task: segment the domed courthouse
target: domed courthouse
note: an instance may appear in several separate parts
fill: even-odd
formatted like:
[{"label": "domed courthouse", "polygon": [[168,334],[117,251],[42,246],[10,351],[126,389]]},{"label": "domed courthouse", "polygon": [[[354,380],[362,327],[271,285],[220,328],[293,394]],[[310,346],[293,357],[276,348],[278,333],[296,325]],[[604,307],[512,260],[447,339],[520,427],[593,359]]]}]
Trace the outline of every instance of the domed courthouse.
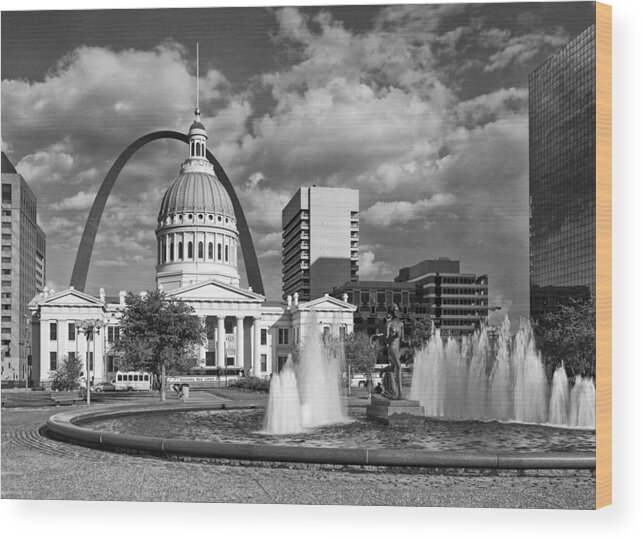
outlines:
[{"label": "domed courthouse", "polygon": [[[241,287],[237,262],[241,241],[232,200],[217,176],[206,152],[207,133],[197,110],[188,134],[189,156],[181,166],[179,175],[165,192],[160,208],[157,229],[156,286],[170,296],[181,300],[192,306],[205,325],[207,340],[199,349],[199,370],[212,373],[223,367],[243,368],[246,374],[265,377],[280,369],[292,348],[303,339],[312,322],[320,332],[344,335],[352,332],[354,305],[329,296],[301,303],[296,296],[283,301],[267,301],[263,295]],[[95,382],[112,380],[118,365],[113,346],[117,339],[120,314],[124,307],[125,291],[113,299],[106,297],[101,287],[98,298],[71,287],[59,293],[46,290],[31,301],[32,325],[32,380],[34,385],[49,385],[52,374],[64,360],[76,356],[89,361],[90,375]],[[88,345],[85,335],[77,329],[77,321],[98,319],[104,327]]]}]

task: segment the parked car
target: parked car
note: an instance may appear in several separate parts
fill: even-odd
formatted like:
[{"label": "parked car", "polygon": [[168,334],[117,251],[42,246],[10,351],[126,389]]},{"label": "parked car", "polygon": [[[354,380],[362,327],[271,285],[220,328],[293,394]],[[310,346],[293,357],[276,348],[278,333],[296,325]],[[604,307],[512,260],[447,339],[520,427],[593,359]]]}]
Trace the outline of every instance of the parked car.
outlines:
[{"label": "parked car", "polygon": [[113,383],[107,382],[101,382],[90,387],[91,391],[96,393],[105,392],[116,391],[116,387]]}]

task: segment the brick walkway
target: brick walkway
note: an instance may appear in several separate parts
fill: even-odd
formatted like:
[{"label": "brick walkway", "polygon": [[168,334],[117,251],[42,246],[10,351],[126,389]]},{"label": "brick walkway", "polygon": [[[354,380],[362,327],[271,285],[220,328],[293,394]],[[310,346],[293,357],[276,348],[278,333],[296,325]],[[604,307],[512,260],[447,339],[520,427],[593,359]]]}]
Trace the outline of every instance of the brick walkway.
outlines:
[{"label": "brick walkway", "polygon": [[2,464],[1,497],[11,499],[49,499],[261,503],[483,507],[593,508],[595,479],[588,473],[528,476],[500,475],[486,476],[433,475],[383,472],[337,471],[321,468],[295,469],[169,461],[160,459],[108,453],[47,439],[39,432],[47,418],[61,408],[2,409]]}]

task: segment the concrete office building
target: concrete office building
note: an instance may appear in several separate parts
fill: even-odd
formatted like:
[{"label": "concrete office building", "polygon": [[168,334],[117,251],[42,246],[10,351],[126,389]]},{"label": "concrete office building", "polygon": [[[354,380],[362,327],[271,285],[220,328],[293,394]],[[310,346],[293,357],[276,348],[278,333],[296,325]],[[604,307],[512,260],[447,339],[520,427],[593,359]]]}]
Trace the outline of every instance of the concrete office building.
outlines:
[{"label": "concrete office building", "polygon": [[350,189],[312,186],[300,188],[282,211],[282,265],[283,297],[298,294],[300,300],[308,300],[332,292],[334,288],[348,281],[354,281],[358,279],[359,239],[359,191]]},{"label": "concrete office building", "polygon": [[529,185],[530,207],[530,296],[532,317],[538,318],[549,308],[572,297],[586,296],[595,293],[596,256],[595,251],[595,233],[596,93],[596,26],[591,26],[529,75]]},{"label": "concrete office building", "polygon": [[394,281],[415,284],[415,303],[433,319],[435,327],[452,334],[472,333],[482,322],[487,320],[489,311],[488,296],[488,276],[460,272],[460,261],[440,258],[436,260],[425,260],[411,267],[401,269]]},{"label": "concrete office building", "polygon": [[481,323],[486,321],[489,313],[488,296],[488,280],[486,275],[479,276],[472,274],[460,273],[460,261],[442,258],[437,260],[425,260],[411,267],[401,269],[394,281],[364,281],[348,282],[333,290],[333,296],[340,298],[346,294],[349,302],[358,307],[354,317],[355,330],[365,331],[370,335],[383,330],[383,324],[386,313],[394,304],[398,305],[402,319],[429,318],[433,321],[435,328],[440,328],[443,334],[459,335],[473,332]]},{"label": "concrete office building", "polygon": [[37,223],[37,199],[23,178],[15,169],[3,151],[1,156],[2,198],[2,223],[1,260],[2,285],[1,300],[2,379],[21,380],[29,377],[28,359],[31,352],[31,342],[28,303],[45,285],[45,273],[46,239],[44,233]]}]

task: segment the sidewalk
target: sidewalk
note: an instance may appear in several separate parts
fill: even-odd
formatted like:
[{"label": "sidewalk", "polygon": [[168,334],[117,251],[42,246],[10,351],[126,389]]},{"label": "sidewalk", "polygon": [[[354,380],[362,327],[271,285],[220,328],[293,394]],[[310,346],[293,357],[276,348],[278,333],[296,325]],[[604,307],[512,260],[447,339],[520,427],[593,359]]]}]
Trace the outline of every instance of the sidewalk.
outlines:
[{"label": "sidewalk", "polygon": [[[341,467],[292,469],[254,465],[204,464],[193,462],[181,462],[112,453],[73,445],[44,438],[38,430],[52,414],[60,410],[54,407],[44,409],[2,410],[2,462],[1,497],[15,499],[158,501],[352,505],[439,506],[588,509],[594,506],[595,479],[590,473],[554,473],[546,475],[485,475],[474,472],[455,474],[398,473],[385,471],[350,471]],[[87,406],[71,406],[70,410],[81,409]]]}]

